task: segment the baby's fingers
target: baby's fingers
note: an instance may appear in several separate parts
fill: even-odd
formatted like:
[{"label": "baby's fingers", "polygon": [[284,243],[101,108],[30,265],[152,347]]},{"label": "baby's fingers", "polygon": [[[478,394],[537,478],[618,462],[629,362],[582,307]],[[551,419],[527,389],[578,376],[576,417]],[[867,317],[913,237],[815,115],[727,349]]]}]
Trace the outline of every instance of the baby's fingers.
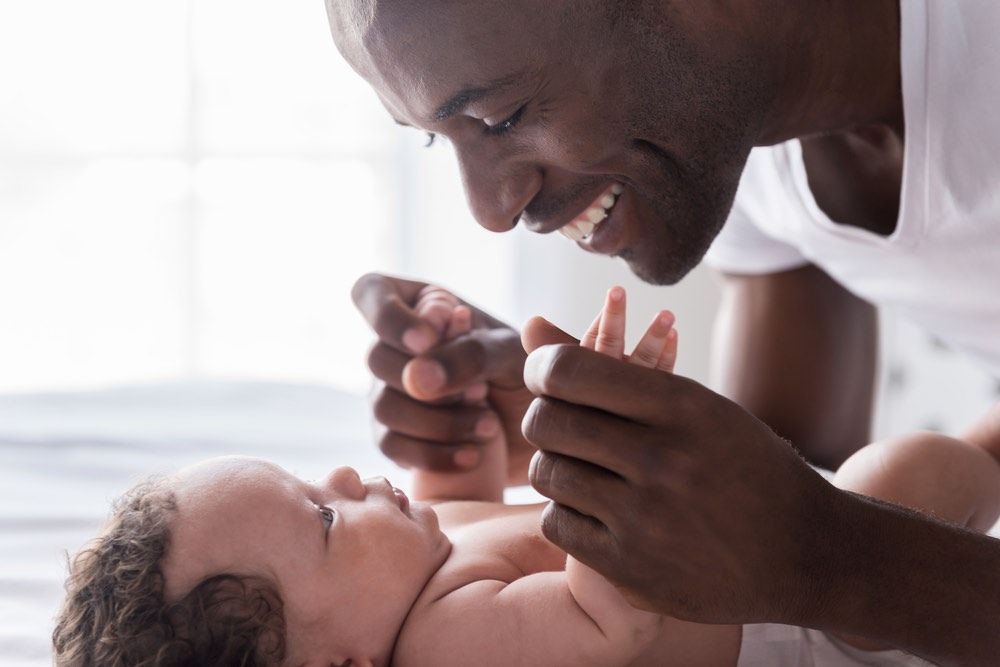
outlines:
[{"label": "baby's fingers", "polygon": [[453,308],[447,326],[444,338],[446,340],[451,340],[470,331],[472,327],[472,313],[470,307],[463,305],[458,305]]},{"label": "baby's fingers", "polygon": [[[636,346],[629,359],[630,363],[650,368],[658,368],[672,371],[673,365],[676,360],[676,335],[673,336],[674,344],[672,354],[666,356],[671,357],[661,362],[667,352],[675,317],[670,311],[661,311],[656,316]],[[669,362],[670,368],[666,369],[662,368],[662,364]]]},{"label": "baby's fingers", "polygon": [[656,366],[657,369],[670,373],[673,372],[677,358],[679,334],[675,328],[671,328],[667,336],[667,340]]},{"label": "baby's fingers", "polygon": [[592,324],[584,335],[580,342],[580,345],[592,350],[595,349],[598,333],[603,314],[603,309],[598,314]]},{"label": "baby's fingers", "polygon": [[450,319],[454,310],[459,304],[458,298],[446,290],[432,285],[428,285],[420,291],[418,299],[414,309],[418,316],[430,325],[440,334],[445,331],[449,324]]},{"label": "baby's fingers", "polygon": [[600,322],[595,347],[596,351],[621,360],[624,354],[626,319],[626,297],[624,289],[616,286],[609,290]]}]

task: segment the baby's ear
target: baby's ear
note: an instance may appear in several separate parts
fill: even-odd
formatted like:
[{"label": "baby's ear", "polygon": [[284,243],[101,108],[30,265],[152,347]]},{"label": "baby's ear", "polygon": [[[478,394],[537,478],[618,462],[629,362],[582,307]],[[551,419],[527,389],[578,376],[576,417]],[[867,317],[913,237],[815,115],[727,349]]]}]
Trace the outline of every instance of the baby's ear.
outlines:
[{"label": "baby's ear", "polygon": [[303,667],[373,667],[374,662],[368,658],[362,659],[347,659],[342,661],[337,659],[333,660],[323,660],[317,659],[306,662]]},{"label": "baby's ear", "polygon": [[542,346],[556,344],[579,344],[578,340],[538,315],[529,320],[522,328],[521,339],[523,347],[528,354]]}]

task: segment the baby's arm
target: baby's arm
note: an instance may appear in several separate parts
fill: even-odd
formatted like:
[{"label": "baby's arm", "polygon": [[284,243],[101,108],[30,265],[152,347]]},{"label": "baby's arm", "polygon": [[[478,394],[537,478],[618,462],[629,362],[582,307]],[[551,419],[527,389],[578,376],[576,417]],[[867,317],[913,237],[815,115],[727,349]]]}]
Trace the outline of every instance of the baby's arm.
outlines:
[{"label": "baby's arm", "polygon": [[[429,502],[452,500],[475,500],[491,502],[502,502],[508,467],[506,441],[498,421],[493,419],[496,434],[483,444],[466,447],[460,455],[481,457],[477,464],[470,470],[463,472],[438,473],[421,469],[414,470],[412,488],[413,499]],[[429,286],[423,290],[415,308],[417,314],[437,330],[446,341],[468,333],[472,327],[472,313],[468,307],[460,304],[456,297],[444,289]],[[480,392],[474,387],[461,400],[471,406],[483,406],[485,391]],[[404,385],[410,380],[404,371]]]},{"label": "baby's arm", "polygon": [[[402,667],[427,665],[464,667],[471,665],[506,667],[513,665],[524,667],[608,667],[628,664],[644,651],[660,630],[662,617],[632,609],[603,577],[573,577],[571,568],[583,568],[580,564],[568,565],[567,572],[543,572],[522,577],[510,583],[496,580],[475,581],[449,593],[431,604],[421,616],[419,630],[402,634],[394,662]],[[595,590],[603,585],[608,590]]]},{"label": "baby's arm", "polygon": [[[565,572],[547,572],[528,575],[511,582],[492,580],[476,581],[456,589],[432,603],[421,620],[424,628],[448,628],[448,632],[436,632],[434,642],[421,641],[422,631],[405,635],[396,656],[405,656],[408,664],[526,666],[627,665],[647,650],[668,623],[688,626],[679,621],[633,608],[607,579],[572,557],[567,557]],[[625,294],[619,287],[610,291],[604,308],[580,343],[586,347],[624,359]],[[676,357],[676,334],[671,313],[660,312],[630,357],[628,362],[670,371]],[[658,656],[658,664],[669,665],[671,657]],[[676,665],[690,664],[679,651]],[[705,653],[705,641],[700,642],[698,653]]]},{"label": "baby's arm", "polygon": [[[673,314],[668,311],[659,311],[631,354],[625,356],[626,294],[622,287],[615,287],[608,291],[603,308],[581,341],[581,345],[629,363],[672,373],[676,361],[678,340]],[[645,631],[662,623],[663,617],[633,608],[607,579],[571,556],[567,556],[566,577],[573,598],[608,635],[620,634],[625,637],[631,629],[642,637]]]},{"label": "baby's arm", "polygon": [[963,439],[985,450],[995,459],[1000,461],[1000,403],[997,403],[984,417],[980,419],[964,434]]}]

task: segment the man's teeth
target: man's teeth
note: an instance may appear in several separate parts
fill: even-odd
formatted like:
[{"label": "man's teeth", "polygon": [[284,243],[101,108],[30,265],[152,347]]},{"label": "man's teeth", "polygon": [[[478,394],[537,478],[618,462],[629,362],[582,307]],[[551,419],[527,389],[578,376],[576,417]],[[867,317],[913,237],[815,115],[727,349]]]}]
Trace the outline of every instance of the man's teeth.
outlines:
[{"label": "man's teeth", "polygon": [[588,209],[576,220],[566,225],[559,230],[564,236],[575,242],[589,238],[596,227],[608,217],[610,209],[616,204],[618,196],[623,192],[623,186],[616,183],[611,187],[610,192],[604,195]]}]

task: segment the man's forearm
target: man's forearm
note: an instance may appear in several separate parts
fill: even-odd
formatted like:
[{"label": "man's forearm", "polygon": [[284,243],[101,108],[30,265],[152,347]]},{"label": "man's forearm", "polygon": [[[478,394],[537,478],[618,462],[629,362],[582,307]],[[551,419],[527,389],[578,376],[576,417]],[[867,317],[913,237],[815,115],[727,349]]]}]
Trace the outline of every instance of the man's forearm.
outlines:
[{"label": "man's forearm", "polygon": [[830,518],[829,539],[806,555],[808,569],[815,573],[813,593],[787,622],[866,637],[895,646],[943,665],[997,665],[1000,660],[1000,541],[967,530],[937,522],[915,512],[843,491]]}]

